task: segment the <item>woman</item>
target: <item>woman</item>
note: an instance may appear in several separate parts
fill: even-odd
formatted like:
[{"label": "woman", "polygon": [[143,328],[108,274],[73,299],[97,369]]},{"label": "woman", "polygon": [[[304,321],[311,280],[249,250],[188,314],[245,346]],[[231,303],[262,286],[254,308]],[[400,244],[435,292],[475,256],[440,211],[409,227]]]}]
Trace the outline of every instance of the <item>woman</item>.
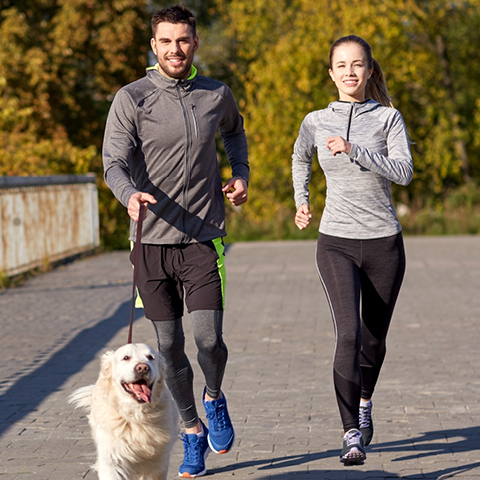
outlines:
[{"label": "woman", "polygon": [[366,456],[364,447],[370,443],[373,433],[371,399],[386,352],[385,342],[388,329],[405,271],[405,255],[401,230],[391,199],[391,182],[408,186],[414,173],[407,132],[401,114],[393,108],[380,65],[373,59],[369,43],[351,34],[336,41],[330,49],[330,75],[338,90],[339,98],[325,109],[312,112],[305,117],[294,147],[292,170],[297,210],[295,222],[299,229],[307,228],[311,219],[308,188],[313,156],[316,152],[327,183],[326,203],[320,224],[316,258],[319,275],[329,302],[336,332],[336,345],[334,359],[334,386],[344,430],[343,445],[340,461],[347,465],[363,464]]}]

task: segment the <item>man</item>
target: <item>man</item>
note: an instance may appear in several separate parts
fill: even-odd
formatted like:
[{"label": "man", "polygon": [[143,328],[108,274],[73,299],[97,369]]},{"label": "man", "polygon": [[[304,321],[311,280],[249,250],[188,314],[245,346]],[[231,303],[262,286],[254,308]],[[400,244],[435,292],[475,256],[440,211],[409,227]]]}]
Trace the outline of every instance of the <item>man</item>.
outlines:
[{"label": "man", "polygon": [[[159,349],[167,364],[166,381],[179,409],[185,428],[183,437],[185,457],[178,474],[183,477],[196,477],[206,474],[205,459],[211,449],[217,453],[226,453],[232,448],[235,436],[221,387],[227,359],[227,350],[222,337],[224,289],[223,243],[225,216],[223,193],[235,207],[246,203],[249,170],[246,139],[241,116],[231,90],[225,84],[199,75],[192,62],[199,44],[195,18],[187,8],[179,5],[158,11],[152,18],[153,37],[150,44],[158,60],[157,65],[148,69],[145,77],[122,88],[115,97],[107,120],[103,152],[105,179],[117,199],[126,207],[131,218],[130,240],[134,241],[140,205],[149,206],[144,221],[138,267],[138,288],[146,316],[155,326]],[[204,404],[208,420],[208,429],[197,415],[193,391],[193,372],[184,350],[184,335],[182,323],[184,297],[191,318],[200,366],[205,377]],[[232,170],[232,177],[222,186],[216,152],[215,135],[219,129]]]}]

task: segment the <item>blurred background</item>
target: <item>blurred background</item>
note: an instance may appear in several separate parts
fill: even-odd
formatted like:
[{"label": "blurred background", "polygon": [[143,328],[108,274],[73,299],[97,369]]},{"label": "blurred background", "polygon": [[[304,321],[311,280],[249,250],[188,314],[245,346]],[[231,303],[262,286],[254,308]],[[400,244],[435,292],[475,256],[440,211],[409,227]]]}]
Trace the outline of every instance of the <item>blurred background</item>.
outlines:
[{"label": "blurred background", "polygon": [[[336,99],[336,90],[328,75],[328,55],[331,42],[348,33],[362,36],[371,44],[374,57],[381,63],[395,107],[402,112],[411,140],[415,171],[414,181],[407,187],[392,186],[394,199],[405,234],[478,234],[480,228],[480,1],[370,0],[186,0],[182,3],[192,9],[199,23],[200,46],[194,62],[200,73],[224,81],[232,88],[244,117],[249,144],[251,168],[250,202],[239,210],[227,205],[227,241],[317,238],[316,225],[300,233],[293,224],[294,206],[290,172],[292,148],[304,116]],[[125,208],[114,199],[102,180],[101,148],[105,121],[113,96],[120,87],[143,76],[149,63],[150,18],[154,11],[176,2],[137,0],[0,0],[0,176],[34,176],[96,173],[99,198],[101,244],[107,249],[127,248],[128,217]],[[316,163],[310,187],[314,223],[318,225],[324,203],[325,181]],[[229,177],[228,164],[219,138],[218,156],[224,179]]]}]

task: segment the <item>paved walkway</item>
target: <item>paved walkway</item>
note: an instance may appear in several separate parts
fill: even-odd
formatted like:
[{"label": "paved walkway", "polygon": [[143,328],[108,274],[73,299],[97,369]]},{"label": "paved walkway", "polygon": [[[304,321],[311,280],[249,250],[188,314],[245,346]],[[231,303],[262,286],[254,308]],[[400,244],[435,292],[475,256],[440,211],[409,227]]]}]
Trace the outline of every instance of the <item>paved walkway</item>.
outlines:
[{"label": "paved walkway", "polygon": [[[246,480],[395,479],[444,478],[480,479],[480,237],[445,237],[441,238],[406,238],[408,269],[390,333],[387,357],[374,400],[375,435],[365,466],[344,468],[338,461],[341,438],[341,427],[332,387],[332,359],[334,336],[329,311],[314,266],[315,242],[246,243],[233,245],[228,252],[227,309],[225,335],[230,355],[224,386],[237,433],[236,447],[230,454],[208,457],[209,476]],[[97,479],[89,466],[94,460],[94,448],[84,415],[65,404],[67,396],[76,388],[96,381],[99,355],[126,342],[129,317],[132,271],[125,252],[116,252],[85,259],[30,280],[25,286],[0,293],[0,480],[44,480]],[[152,328],[139,311],[134,330],[134,341],[154,344]],[[200,396],[202,385],[189,325],[186,321],[188,349],[196,374],[196,392]],[[181,443],[177,441],[168,478],[175,479],[181,459]]]}]

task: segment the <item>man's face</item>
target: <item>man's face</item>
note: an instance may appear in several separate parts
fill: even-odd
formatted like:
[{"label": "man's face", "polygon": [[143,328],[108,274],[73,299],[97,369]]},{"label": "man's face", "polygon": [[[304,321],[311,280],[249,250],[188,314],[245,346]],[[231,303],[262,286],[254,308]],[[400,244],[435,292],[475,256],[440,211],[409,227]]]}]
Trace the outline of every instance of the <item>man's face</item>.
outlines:
[{"label": "man's face", "polygon": [[199,41],[197,36],[194,37],[192,29],[189,25],[181,23],[175,24],[165,22],[161,22],[156,27],[154,34],[154,38],[151,39],[151,47],[158,60],[161,73],[168,77],[176,79],[184,79],[189,77],[193,60],[194,54],[198,47]]}]

